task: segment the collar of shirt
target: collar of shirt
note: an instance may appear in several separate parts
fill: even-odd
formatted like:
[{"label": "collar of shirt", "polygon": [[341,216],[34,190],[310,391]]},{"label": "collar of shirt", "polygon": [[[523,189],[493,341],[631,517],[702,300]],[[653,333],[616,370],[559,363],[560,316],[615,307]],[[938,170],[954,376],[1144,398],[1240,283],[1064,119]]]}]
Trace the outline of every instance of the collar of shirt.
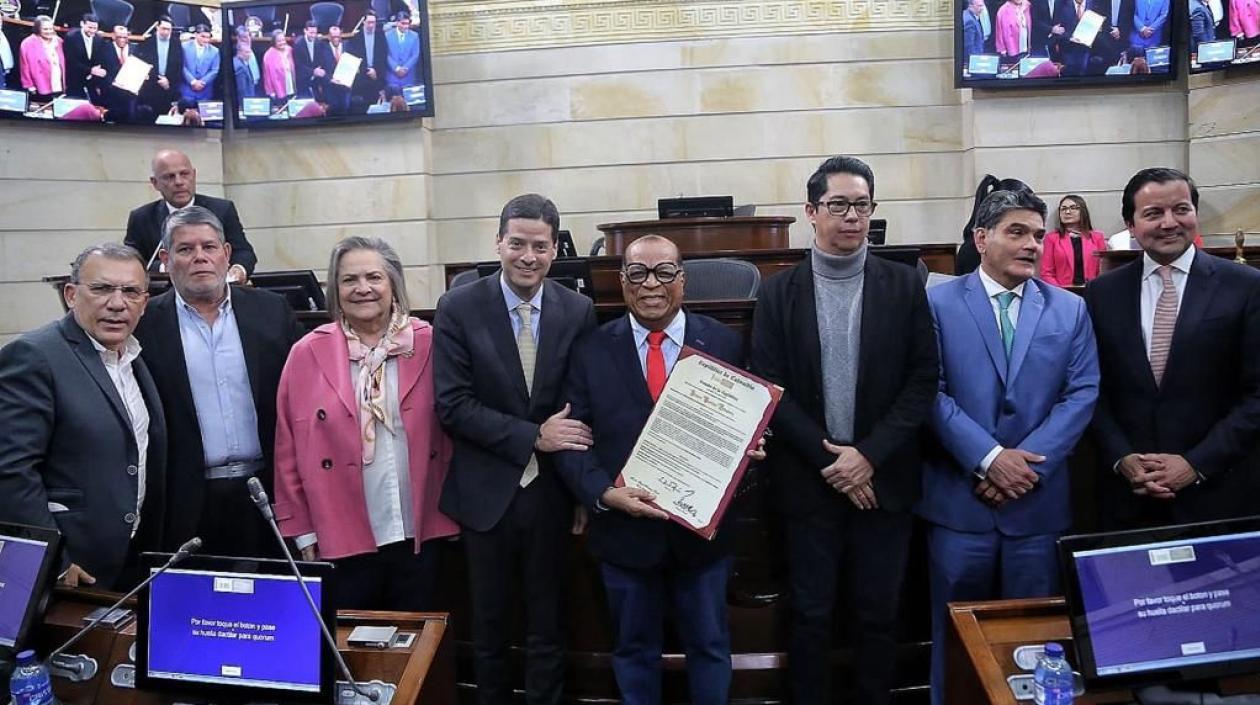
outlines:
[{"label": "collar of shirt", "polygon": [[106,364],[122,366],[131,364],[140,355],[141,345],[134,336],[128,336],[121,354],[116,353],[104,346],[88,333],[88,338],[93,346],[101,355]]},{"label": "collar of shirt", "polygon": [[[1184,274],[1189,274],[1195,254],[1196,247],[1192,245],[1180,256],[1171,263],[1172,268],[1179,271]],[[1153,274],[1155,273],[1157,268],[1161,265],[1153,260],[1148,253],[1143,253],[1143,269],[1142,280],[1144,281]]]},{"label": "collar of shirt", "polygon": [[976,270],[986,291],[987,297],[991,299],[1002,293],[1009,291],[1014,293],[1018,299],[1022,300],[1024,288],[1027,282],[1022,282],[1012,289],[1007,289],[993,279],[980,267]]},{"label": "collar of shirt", "polygon": [[[185,300],[182,297],[177,290],[175,291],[176,305],[178,310],[195,316],[199,319],[202,318],[200,312]],[[224,299],[218,306],[220,316],[228,315],[231,311],[231,302],[232,296],[231,285],[226,285],[227,292]]]},{"label": "collar of shirt", "polygon": [[[668,339],[680,348],[682,347],[685,333],[685,313],[680,309],[670,323],[663,331]],[[645,347],[649,331],[631,314],[627,314],[635,340],[636,349],[641,349]]]},{"label": "collar of shirt", "polygon": [[176,207],[171,204],[165,200],[163,201],[166,206],[168,210],[168,215],[180,210],[182,210],[196,204],[195,201],[195,195],[194,198],[190,200],[188,204],[183,207]]},{"label": "collar of shirt", "polygon": [[[517,308],[524,300],[515,293],[507,283],[505,275],[501,273],[500,278],[500,284],[509,313],[514,312]],[[532,309],[536,312],[541,312],[541,306],[543,287],[540,286],[538,291],[529,301]]]}]

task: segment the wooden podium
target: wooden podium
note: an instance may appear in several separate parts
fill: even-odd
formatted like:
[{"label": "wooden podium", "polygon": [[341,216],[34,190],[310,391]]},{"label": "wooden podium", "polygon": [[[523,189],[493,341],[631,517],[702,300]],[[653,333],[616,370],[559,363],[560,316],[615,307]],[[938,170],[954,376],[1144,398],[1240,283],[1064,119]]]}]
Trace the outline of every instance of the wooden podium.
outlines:
[{"label": "wooden podium", "polygon": [[[395,685],[397,689],[389,705],[453,705],[456,701],[453,648],[447,635],[448,618],[446,613],[420,613],[340,611],[337,618],[336,636],[339,649],[356,680],[363,682],[376,680]],[[127,686],[127,670],[133,663],[132,647],[135,642],[136,621],[132,619],[117,629],[100,624],[69,649],[67,653],[89,657],[96,662],[95,675],[76,682],[52,668],[54,692],[62,705],[163,705],[189,701],[189,696],[143,692]],[[94,609],[112,604],[119,596],[102,591],[58,589],[37,633],[35,647],[38,653],[46,655],[82,628],[84,616]],[[389,625],[416,636],[410,647],[384,649],[349,646],[345,642],[350,631],[358,625]],[[134,602],[127,607],[135,610]]]},{"label": "wooden podium", "polygon": [[789,227],[796,219],[789,216],[747,216],[743,217],[714,217],[637,221],[603,224],[596,226],[604,235],[605,254],[618,256],[623,254],[627,245],[639,237],[649,234],[658,234],[674,242],[683,254],[700,252],[713,253],[740,252],[752,250],[780,250],[789,248]]}]

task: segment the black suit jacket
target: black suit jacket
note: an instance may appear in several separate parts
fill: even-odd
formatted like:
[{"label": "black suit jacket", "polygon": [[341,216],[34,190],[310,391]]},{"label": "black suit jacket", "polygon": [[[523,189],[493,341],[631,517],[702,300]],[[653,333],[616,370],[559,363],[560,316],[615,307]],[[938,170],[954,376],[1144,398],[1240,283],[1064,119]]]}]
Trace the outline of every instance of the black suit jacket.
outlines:
[{"label": "black suit jacket", "polygon": [[1099,445],[1110,503],[1103,506],[1120,524],[1136,521],[1146,500],[1131,493],[1127,483],[1110,469],[1128,453],[1166,453],[1183,455],[1205,479],[1201,484],[1185,488],[1172,502],[1173,517],[1178,521],[1199,521],[1256,514],[1256,495],[1260,488],[1260,356],[1260,271],[1197,251],[1188,276],[1162,383],[1157,387],[1149,365],[1140,318],[1142,258],[1093,280],[1085,293],[1097,337],[1102,381],[1092,429]]},{"label": "black suit jacket", "polygon": [[104,66],[104,54],[111,45],[99,33],[92,38],[92,56],[89,61],[81,29],[76,28],[67,33],[64,44],[64,52],[66,60],[66,82],[67,94],[76,97],[85,97],[94,101],[99,95],[99,90],[103,80],[90,75],[90,69],[94,66]]},{"label": "black suit jacket", "polygon": [[307,42],[303,36],[299,36],[293,42],[294,78],[299,96],[310,96],[317,87],[321,85],[323,80],[332,77],[327,75],[322,79],[316,78],[312,73],[317,68],[323,68],[325,64],[324,52],[328,50],[327,42],[317,39],[314,45],[314,60],[312,60],[308,52]]},{"label": "black suit jacket", "polygon": [[[356,35],[347,41],[348,51],[363,60],[353,89],[356,94],[365,95],[373,99],[384,84],[385,73],[388,69],[387,46],[384,32],[378,27],[374,40],[372,55],[368,57],[366,47],[366,41],[362,32]],[[375,68],[377,75],[376,79],[369,78],[366,71],[370,68]]]},{"label": "black suit jacket", "polygon": [[159,75],[157,43],[157,37],[154,35],[145,40],[136,51],[138,56],[153,66],[149,77],[142,88],[140,97],[160,114],[169,109],[169,103],[178,101],[180,97],[180,87],[183,83],[183,59],[182,46],[174,34],[168,42],[167,63],[164,74],[168,80],[170,88],[164,91],[157,82]]},{"label": "black suit jacket", "polygon": [[[596,326],[592,301],[550,280],[544,281],[532,396],[527,390],[498,273],[446,292],[438,302],[434,324],[434,380],[437,414],[454,443],[454,451],[439,508],[465,527],[486,532],[500,520],[514,496],[530,456],[542,422],[562,408],[561,387],[574,340]],[[551,454],[537,453],[540,475],[553,473]]]},{"label": "black suit jacket", "polygon": [[[619,475],[654,407],[649,393],[628,316],[620,317],[583,336],[574,346],[565,385],[565,401],[572,405],[571,416],[587,423],[592,429],[596,444],[587,452],[564,451],[556,455],[556,469],[581,504],[592,510],[587,546],[599,560],[626,567],[644,569],[668,563],[684,566],[704,565],[728,554],[726,532],[720,530],[712,541],[704,540],[673,521],[635,518],[616,510],[596,510],[596,502]],[[714,319],[688,311],[685,323],[684,344],[738,367],[743,365],[743,343],[738,335]]]},{"label": "black suit jacket", "polygon": [[[934,401],[938,385],[938,354],[931,314],[922,282],[914,268],[883,260],[868,251],[864,281],[853,444],[874,467],[874,487],[881,510],[909,512],[921,492],[921,470],[918,433]],[[751,359],[753,372],[786,389],[770,426],[775,434],[767,450],[783,510],[797,514],[824,511],[849,500],[826,484],[819,471],[836,460],[821,444],[827,438],[821,355],[811,259],[807,256],[800,264],[767,280],[759,293],[754,318]]]},{"label": "black suit jacket", "polygon": [[[176,547],[196,534],[202,514],[205,495],[205,464],[201,433],[189,380],[176,307],[175,291],[171,289],[150,301],[145,314],[135,333],[143,348],[142,355],[149,368],[166,413],[169,446],[167,463],[168,511],[164,536],[168,548]],[[258,434],[267,467],[257,475],[270,495],[272,491],[272,468],[276,420],[276,400],[280,376],[291,346],[306,333],[285,299],[271,292],[236,285],[232,290],[232,303],[250,382],[258,424]]]},{"label": "black suit jacket", "polygon": [[1053,12],[1050,0],[1030,0],[1032,25],[1029,41],[1030,50],[1035,55],[1057,57],[1058,48],[1060,39],[1066,40],[1070,33],[1059,36],[1053,35],[1051,31],[1056,22],[1056,16],[1061,15],[1064,5],[1071,5],[1072,0],[1053,0]]},{"label": "black suit jacket", "polygon": [[[131,210],[129,215],[124,243],[136,249],[148,263],[160,245],[162,227],[169,213],[164,201],[160,199]],[[253,273],[257,260],[254,250],[247,240],[234,203],[228,200],[195,193],[194,203],[211,211],[220,219],[224,227],[226,240],[232,246],[231,263],[242,265],[249,274]]]},{"label": "black suit jacket", "polygon": [[[58,529],[65,538],[62,570],[73,562],[98,579],[97,585],[106,589],[116,587],[129,547],[138,494],[138,449],[128,412],[91,340],[70,314],[25,335],[0,350],[0,504],[0,520]],[[166,441],[163,408],[144,360],[136,360],[132,367],[150,416],[144,503],[135,540],[138,550],[156,550],[160,545],[164,514]],[[49,502],[65,506],[65,511],[50,512]]]}]

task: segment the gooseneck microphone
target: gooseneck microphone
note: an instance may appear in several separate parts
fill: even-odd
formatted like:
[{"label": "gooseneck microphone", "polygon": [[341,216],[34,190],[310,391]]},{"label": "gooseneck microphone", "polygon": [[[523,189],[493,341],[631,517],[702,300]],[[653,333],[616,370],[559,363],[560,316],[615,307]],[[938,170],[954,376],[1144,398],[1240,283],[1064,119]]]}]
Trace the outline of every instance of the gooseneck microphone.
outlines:
[{"label": "gooseneck microphone", "polygon": [[201,538],[193,537],[180,546],[167,562],[123,596],[96,618],[90,621],[66,642],[49,654],[46,662],[51,663],[55,658],[75,643],[125,602],[149,584],[166,571],[200,549],[202,545]]},{"label": "gooseneck microphone", "polygon": [[355,680],[338,649],[335,641],[323,619],[283,537],[280,532],[267,494],[260,481],[254,476],[247,481],[247,487],[252,500],[270,527],[294,575],[321,630],[325,642],[331,650],[340,671],[352,688],[358,693],[375,703],[380,701],[381,695],[379,691],[365,686]]}]

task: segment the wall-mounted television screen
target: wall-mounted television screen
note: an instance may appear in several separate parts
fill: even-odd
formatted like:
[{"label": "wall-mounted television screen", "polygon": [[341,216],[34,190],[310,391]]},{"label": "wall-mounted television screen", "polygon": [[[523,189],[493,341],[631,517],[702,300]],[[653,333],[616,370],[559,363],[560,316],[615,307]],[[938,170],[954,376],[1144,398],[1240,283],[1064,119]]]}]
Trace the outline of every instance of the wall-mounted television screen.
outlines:
[{"label": "wall-mounted television screen", "polygon": [[1207,72],[1234,66],[1260,64],[1260,0],[1186,0],[1186,12],[1190,72],[1195,73]]},{"label": "wall-mounted television screen", "polygon": [[1176,74],[1171,0],[956,0],[955,25],[955,74],[957,87],[992,88],[1019,88],[1076,84],[1116,84],[1171,80]]},{"label": "wall-mounted television screen", "polygon": [[49,121],[204,127],[221,127],[224,119],[224,73],[221,69],[219,10],[191,3],[142,0],[26,0],[0,4],[0,117]]},{"label": "wall-mounted television screen", "polygon": [[223,59],[233,78],[232,112],[237,125],[249,128],[375,120],[392,120],[434,115],[427,0],[362,0],[285,2],[281,3],[250,0],[223,4],[224,24],[232,37]]}]

